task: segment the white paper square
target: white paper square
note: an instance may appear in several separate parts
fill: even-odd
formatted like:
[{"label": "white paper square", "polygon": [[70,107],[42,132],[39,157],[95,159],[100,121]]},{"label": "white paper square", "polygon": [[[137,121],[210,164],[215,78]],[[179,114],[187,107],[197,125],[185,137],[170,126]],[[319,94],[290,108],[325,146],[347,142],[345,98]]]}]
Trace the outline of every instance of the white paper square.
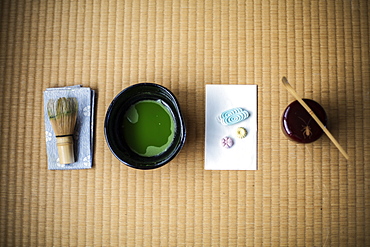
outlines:
[{"label": "white paper square", "polygon": [[[206,95],[205,138],[205,170],[257,170],[257,85],[206,85]],[[241,107],[249,112],[250,116],[245,120],[236,124],[228,126],[222,125],[217,119],[218,115],[225,111],[237,107]],[[230,149],[224,148],[221,144],[222,138],[227,136],[232,137],[234,144]],[[246,137],[242,139],[237,138],[236,131],[238,127],[244,127],[248,133]]]}]

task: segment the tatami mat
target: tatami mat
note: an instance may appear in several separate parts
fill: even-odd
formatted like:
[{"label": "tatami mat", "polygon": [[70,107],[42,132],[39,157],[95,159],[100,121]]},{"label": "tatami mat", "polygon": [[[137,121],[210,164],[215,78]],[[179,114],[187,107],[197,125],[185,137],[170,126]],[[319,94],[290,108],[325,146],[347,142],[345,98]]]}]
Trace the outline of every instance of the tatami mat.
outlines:
[{"label": "tatami mat", "polygon": [[[370,94],[369,52],[370,4],[365,0],[260,1],[220,0],[148,1],[144,0],[118,1],[15,1],[3,0],[0,4],[0,239],[0,246],[266,246],[274,245],[305,246],[370,246]],[[115,95],[128,86],[141,81],[154,81],[169,88],[177,96],[186,119],[188,138],[182,151],[171,163],[159,169],[148,171],[135,170],[119,163],[105,143],[103,127],[106,109]],[[205,84],[258,84],[258,171],[204,171],[204,134]],[[78,84],[92,88],[97,91],[94,163],[91,170],[51,171],[47,169],[42,93],[45,88]],[[281,112],[294,99],[281,84],[281,76],[287,77],[300,96],[320,102],[327,112],[330,130],[351,157],[348,162],[326,136],[311,144],[299,145],[287,140],[281,130]]]}]

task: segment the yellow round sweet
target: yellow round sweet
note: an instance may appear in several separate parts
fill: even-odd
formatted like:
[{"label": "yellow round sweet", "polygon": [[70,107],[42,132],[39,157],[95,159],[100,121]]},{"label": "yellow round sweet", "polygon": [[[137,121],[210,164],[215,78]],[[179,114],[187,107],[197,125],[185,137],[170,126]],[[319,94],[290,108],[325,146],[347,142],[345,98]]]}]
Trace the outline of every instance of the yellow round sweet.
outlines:
[{"label": "yellow round sweet", "polygon": [[247,130],[246,129],[242,127],[238,127],[236,131],[236,133],[237,137],[241,139],[245,137],[246,137],[247,134]]}]

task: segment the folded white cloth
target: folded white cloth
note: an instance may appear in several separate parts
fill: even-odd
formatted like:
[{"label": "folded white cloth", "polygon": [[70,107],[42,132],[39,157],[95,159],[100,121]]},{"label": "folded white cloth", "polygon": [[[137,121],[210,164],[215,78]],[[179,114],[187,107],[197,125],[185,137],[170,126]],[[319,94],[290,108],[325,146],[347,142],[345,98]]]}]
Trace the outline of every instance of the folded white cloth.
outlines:
[{"label": "folded white cloth", "polygon": [[[46,144],[48,163],[48,169],[51,170],[87,169],[92,167],[93,153],[93,139],[94,117],[94,107],[95,91],[87,87],[82,87],[80,84],[75,86],[57,88],[49,88],[44,91],[44,114],[45,126]],[[62,97],[75,97],[78,101],[78,109],[77,120],[75,128],[74,139],[75,163],[69,164],[59,164],[59,157],[56,144],[56,139],[55,134],[50,122],[47,111],[47,104],[50,99],[57,99]]]}]

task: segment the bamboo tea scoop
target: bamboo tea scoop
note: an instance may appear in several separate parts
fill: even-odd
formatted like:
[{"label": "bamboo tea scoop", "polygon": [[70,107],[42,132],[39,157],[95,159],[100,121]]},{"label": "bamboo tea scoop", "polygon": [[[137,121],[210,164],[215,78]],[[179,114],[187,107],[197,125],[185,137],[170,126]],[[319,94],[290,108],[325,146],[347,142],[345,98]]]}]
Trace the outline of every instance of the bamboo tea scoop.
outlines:
[{"label": "bamboo tea scoop", "polygon": [[340,145],[334,137],[324,125],[311,109],[296,92],[292,87],[285,76],[282,79],[283,84],[286,88],[296,99],[305,109],[312,117],[317,123],[320,127],[334,144],[339,150],[342,154],[348,161],[349,157],[349,156],[346,152]]}]

